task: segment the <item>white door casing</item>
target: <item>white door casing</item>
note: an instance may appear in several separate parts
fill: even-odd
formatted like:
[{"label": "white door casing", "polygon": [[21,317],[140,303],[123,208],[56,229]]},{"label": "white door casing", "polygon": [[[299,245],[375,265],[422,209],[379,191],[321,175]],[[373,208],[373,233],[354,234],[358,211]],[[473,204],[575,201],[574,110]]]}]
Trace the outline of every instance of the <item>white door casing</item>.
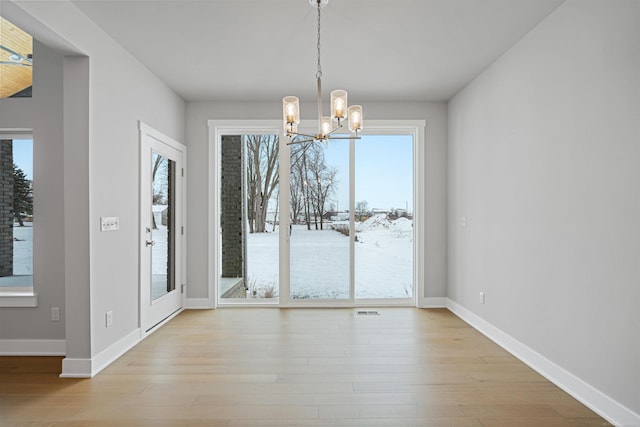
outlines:
[{"label": "white door casing", "polygon": [[[139,231],[140,265],[139,290],[140,304],[140,328],[142,337],[183,309],[185,293],[185,241],[184,225],[185,211],[185,172],[186,146],[139,122],[140,140],[140,216]],[[153,259],[153,252],[155,245],[152,213],[153,195],[153,177],[152,166],[154,153],[171,161],[174,179],[171,183],[173,194],[172,202],[175,207],[172,234],[173,260],[170,272],[173,287],[155,298],[152,294],[152,283],[154,275],[152,271]]]}]

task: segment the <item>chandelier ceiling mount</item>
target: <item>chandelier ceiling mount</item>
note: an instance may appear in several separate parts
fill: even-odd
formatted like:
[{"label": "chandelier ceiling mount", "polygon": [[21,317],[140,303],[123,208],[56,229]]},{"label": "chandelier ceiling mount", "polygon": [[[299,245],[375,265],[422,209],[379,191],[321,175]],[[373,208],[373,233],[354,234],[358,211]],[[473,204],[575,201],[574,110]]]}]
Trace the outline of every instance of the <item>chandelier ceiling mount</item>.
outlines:
[{"label": "chandelier ceiling mount", "polygon": [[[311,142],[326,142],[331,139],[360,139],[358,133],[363,129],[363,111],[361,105],[347,106],[347,92],[343,90],[335,90],[331,92],[331,116],[323,116],[321,77],[322,79],[321,56],[321,8],[327,5],[330,0],[309,0],[309,3],[317,9],[317,71],[316,75],[317,85],[318,127],[318,133],[314,135],[306,134],[297,132],[297,126],[300,121],[299,99],[294,96],[287,96],[283,98],[283,110],[284,132],[290,140],[288,144]],[[348,119],[348,126],[353,135],[343,137],[333,136],[342,128],[344,119]]]}]

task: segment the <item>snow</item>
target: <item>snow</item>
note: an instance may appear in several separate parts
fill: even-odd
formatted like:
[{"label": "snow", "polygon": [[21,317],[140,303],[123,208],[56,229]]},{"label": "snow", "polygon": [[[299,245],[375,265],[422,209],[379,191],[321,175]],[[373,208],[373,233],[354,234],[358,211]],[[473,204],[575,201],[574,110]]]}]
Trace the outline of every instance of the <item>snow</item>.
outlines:
[{"label": "snow", "polygon": [[16,223],[13,228],[14,241],[13,256],[14,265],[13,270],[14,275],[33,275],[33,228],[32,223],[25,222],[23,228]]},{"label": "snow", "polygon": [[[355,280],[356,298],[408,298],[413,296],[413,231],[412,222],[406,218],[390,221],[385,214],[379,214],[362,223],[356,223],[355,264]],[[306,225],[294,225],[291,232],[290,243],[290,285],[291,299],[347,299],[349,292],[349,238],[325,225],[326,230],[307,230]],[[277,293],[278,275],[278,231],[274,232],[249,234],[247,252],[247,267],[248,283],[258,289],[275,287]]]},{"label": "snow", "polygon": [[159,218],[158,218],[156,223],[158,228],[153,230],[152,231],[152,239],[155,243],[152,249],[152,289],[151,298],[154,300],[167,293],[167,272],[168,250],[168,228],[160,223]]},{"label": "snow", "polygon": [[0,287],[20,287],[24,286],[28,287],[33,286],[32,276],[33,274],[33,223],[25,222],[23,227],[14,222],[13,233],[14,240],[13,249],[13,276],[0,278]]}]

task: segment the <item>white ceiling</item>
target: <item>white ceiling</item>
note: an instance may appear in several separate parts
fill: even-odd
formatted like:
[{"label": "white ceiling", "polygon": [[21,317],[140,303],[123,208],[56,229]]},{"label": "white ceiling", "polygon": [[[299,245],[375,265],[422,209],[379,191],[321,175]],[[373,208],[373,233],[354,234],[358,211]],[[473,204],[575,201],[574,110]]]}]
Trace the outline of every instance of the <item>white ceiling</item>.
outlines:
[{"label": "white ceiling", "polygon": [[[316,52],[316,11],[307,0],[147,0],[135,1],[97,0],[75,0],[74,4],[186,100],[234,100],[271,101],[287,95],[297,95],[302,99],[315,97]],[[410,101],[447,100],[518,41],[545,17],[561,4],[564,0],[331,0],[322,10],[322,63],[324,92],[339,88],[348,90],[351,102],[386,100]]]}]

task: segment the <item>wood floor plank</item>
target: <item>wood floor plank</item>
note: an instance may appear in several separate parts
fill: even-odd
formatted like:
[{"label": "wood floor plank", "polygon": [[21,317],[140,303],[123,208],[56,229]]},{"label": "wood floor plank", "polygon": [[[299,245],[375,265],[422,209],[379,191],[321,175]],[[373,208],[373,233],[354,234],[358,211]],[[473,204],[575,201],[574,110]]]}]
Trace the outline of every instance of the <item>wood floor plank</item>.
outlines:
[{"label": "wood floor plank", "polygon": [[260,426],[427,426],[482,427],[493,426],[578,427],[607,426],[605,421],[445,309],[379,308],[380,316],[356,317],[354,309],[305,309],[243,308],[184,311],[92,379],[60,379],[61,357],[0,357],[0,426],[25,427]]}]

